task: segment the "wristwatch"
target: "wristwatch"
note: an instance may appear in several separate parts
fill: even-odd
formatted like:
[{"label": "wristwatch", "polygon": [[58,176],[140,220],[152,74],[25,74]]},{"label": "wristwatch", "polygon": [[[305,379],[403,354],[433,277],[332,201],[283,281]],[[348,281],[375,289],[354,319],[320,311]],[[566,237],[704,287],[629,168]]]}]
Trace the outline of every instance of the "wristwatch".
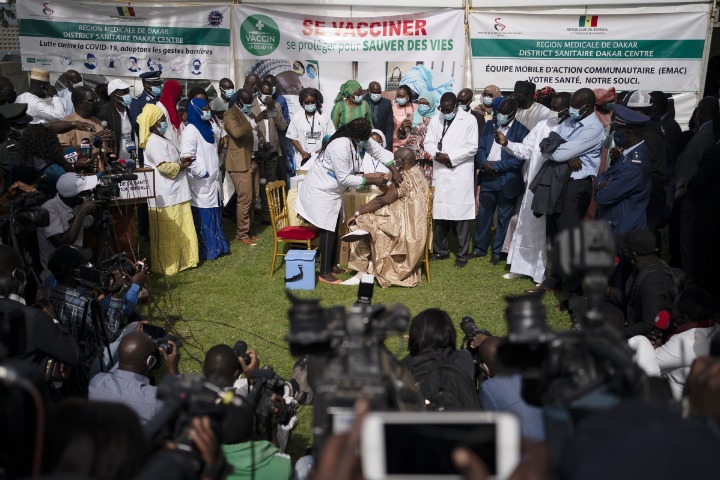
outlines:
[{"label": "wristwatch", "polygon": [[360,211],[358,210],[357,209],[354,213],[355,218],[356,217],[361,215]]}]

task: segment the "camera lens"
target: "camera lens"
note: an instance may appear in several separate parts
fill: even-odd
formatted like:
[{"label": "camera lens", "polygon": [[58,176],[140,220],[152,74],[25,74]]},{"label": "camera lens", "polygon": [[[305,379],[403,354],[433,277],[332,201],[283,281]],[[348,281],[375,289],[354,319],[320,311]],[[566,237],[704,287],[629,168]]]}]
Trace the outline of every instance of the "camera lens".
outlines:
[{"label": "camera lens", "polygon": [[512,297],[506,297],[507,305],[505,312],[508,325],[508,334],[526,337],[533,337],[550,331],[546,321],[546,310],[544,305],[541,300],[542,294],[534,293]]}]

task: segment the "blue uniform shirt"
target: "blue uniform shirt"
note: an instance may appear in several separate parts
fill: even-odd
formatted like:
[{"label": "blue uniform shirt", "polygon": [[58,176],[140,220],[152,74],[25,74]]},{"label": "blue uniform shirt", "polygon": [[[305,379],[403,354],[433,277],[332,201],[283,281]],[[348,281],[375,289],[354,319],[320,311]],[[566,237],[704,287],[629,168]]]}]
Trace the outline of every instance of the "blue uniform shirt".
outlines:
[{"label": "blue uniform shirt", "polygon": [[595,182],[596,188],[599,183],[607,181],[607,185],[600,190],[596,190],[595,197],[599,207],[597,217],[610,222],[614,235],[622,235],[633,229],[646,229],[646,212],[650,197],[651,182],[650,175],[652,164],[649,152],[643,141],[624,151],[622,156],[609,168],[597,177]]},{"label": "blue uniform shirt", "polygon": [[605,129],[595,114],[592,114],[578,121],[567,118],[555,131],[567,142],[557,147],[555,151],[549,154],[543,154],[544,158],[558,162],[567,162],[578,155],[583,165],[579,171],[570,173],[573,179],[581,179],[597,175],[601,159],[602,148],[606,137]]}]

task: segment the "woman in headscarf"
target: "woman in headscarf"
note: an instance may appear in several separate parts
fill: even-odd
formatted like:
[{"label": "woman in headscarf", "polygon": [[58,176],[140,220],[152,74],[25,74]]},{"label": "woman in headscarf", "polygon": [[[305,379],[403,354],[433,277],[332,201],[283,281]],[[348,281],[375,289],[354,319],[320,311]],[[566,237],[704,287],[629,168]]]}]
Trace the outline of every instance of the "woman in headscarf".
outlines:
[{"label": "woman in headscarf", "polygon": [[212,260],[224,254],[229,253],[229,248],[222,229],[221,213],[222,209],[220,194],[220,174],[218,150],[218,143],[219,139],[213,132],[213,127],[210,122],[212,114],[208,102],[200,98],[194,98],[188,104],[188,124],[182,132],[182,157],[196,158],[189,166],[189,181],[192,197],[191,202],[192,210],[199,246],[199,256],[201,260]]},{"label": "woman in headscarf", "polygon": [[340,90],[334,101],[335,103],[331,112],[331,120],[337,129],[358,118],[365,118],[372,126],[372,112],[367,102],[363,98],[363,90],[360,84],[354,80],[350,80],[341,85]]},{"label": "woman in headscarf", "polygon": [[181,158],[179,148],[165,136],[169,128],[167,118],[158,105],[147,104],[137,118],[139,130],[139,146],[144,149],[144,158],[145,166],[155,171],[155,187],[156,197],[148,199],[149,213],[149,226],[152,270],[169,276],[181,271],[198,265],[198,242],[193,221],[190,202],[191,195],[187,177],[187,169],[192,162],[192,158]]},{"label": "woman in headscarf", "polygon": [[534,98],[535,102],[539,103],[549,109],[551,108],[551,103],[556,94],[556,92],[554,88],[550,86],[546,86],[541,89],[538,89],[535,93]]},{"label": "woman in headscarf", "polygon": [[493,116],[493,101],[498,98],[502,96],[500,89],[494,85],[489,85],[484,88],[482,95],[482,100],[480,104],[474,109],[477,111],[482,112],[485,118],[486,122],[492,120]]},{"label": "woman in headscarf", "polygon": [[182,88],[179,82],[171,79],[166,81],[165,83],[157,105],[166,117],[168,124],[168,128],[164,136],[167,139],[174,145],[179,148],[181,144],[181,129],[182,119],[177,109],[177,105],[182,95]]},{"label": "woman in headscarf", "polygon": [[419,96],[417,108],[413,115],[411,127],[408,135],[403,130],[398,136],[402,141],[406,136],[407,140],[403,146],[411,149],[415,151],[417,165],[429,183],[432,183],[433,159],[424,149],[424,141],[430,120],[436,113],[436,104],[435,95],[429,92],[425,92]]},{"label": "woman in headscarf", "polygon": [[319,153],[315,164],[309,171],[300,187],[295,205],[297,213],[309,223],[320,230],[320,253],[321,257],[319,281],[331,284],[340,284],[341,280],[335,277],[332,273],[336,263],[337,226],[341,210],[343,193],[349,188],[367,185],[384,185],[392,178],[388,174],[360,174],[361,162],[358,151],[365,147],[367,152],[379,159],[392,171],[395,178],[399,178],[399,172],[394,166],[394,155],[369,138],[371,134],[371,124],[365,118],[358,118],[338,129]]},{"label": "woman in headscarf", "polygon": [[400,85],[396,91],[396,97],[392,107],[394,126],[392,142],[392,148],[393,152],[403,146],[403,139],[399,138],[398,134],[400,130],[406,132],[412,128],[412,120],[415,113],[416,107],[412,102],[412,93],[410,88],[406,85]]}]

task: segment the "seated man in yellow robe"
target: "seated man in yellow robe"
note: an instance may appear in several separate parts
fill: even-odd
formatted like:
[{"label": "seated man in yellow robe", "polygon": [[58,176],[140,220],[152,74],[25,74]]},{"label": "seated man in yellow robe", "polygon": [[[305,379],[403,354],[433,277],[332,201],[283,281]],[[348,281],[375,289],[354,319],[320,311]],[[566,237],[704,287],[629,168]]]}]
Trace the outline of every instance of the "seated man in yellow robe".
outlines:
[{"label": "seated man in yellow robe", "polygon": [[415,154],[411,149],[402,147],[395,152],[395,163],[403,178],[398,188],[391,181],[384,192],[361,207],[347,221],[348,227],[354,232],[364,231],[369,234],[355,242],[351,247],[349,267],[359,273],[355,276],[344,284],[357,285],[362,275],[366,273],[373,274],[383,288],[392,285],[408,287],[414,287],[420,282],[421,268],[426,242],[429,193],[429,185],[419,168],[415,167]]}]

